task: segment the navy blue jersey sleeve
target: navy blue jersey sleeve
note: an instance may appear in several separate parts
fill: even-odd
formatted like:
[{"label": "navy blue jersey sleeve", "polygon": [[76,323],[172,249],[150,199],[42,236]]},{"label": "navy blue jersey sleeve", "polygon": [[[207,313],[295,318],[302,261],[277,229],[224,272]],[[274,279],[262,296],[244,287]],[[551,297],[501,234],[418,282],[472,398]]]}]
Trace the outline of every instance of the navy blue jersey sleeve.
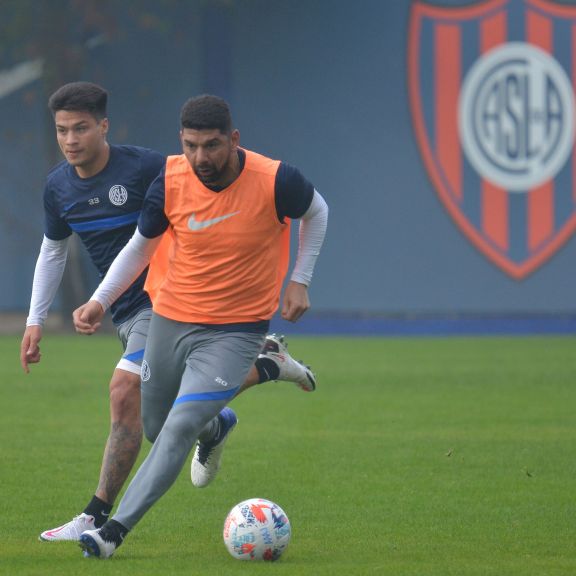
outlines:
[{"label": "navy blue jersey sleeve", "polygon": [[46,185],[43,196],[44,208],[44,233],[46,237],[52,240],[62,240],[68,237],[72,234],[72,230],[65,220],[61,216],[60,211],[55,200],[55,196],[51,190],[50,186]]},{"label": "navy blue jersey sleeve", "polygon": [[154,238],[165,232],[169,225],[169,222],[164,211],[165,187],[165,164],[148,189],[144,201],[138,221],[138,229],[141,234],[147,238]]},{"label": "navy blue jersey sleeve", "polygon": [[281,161],[276,177],[275,184],[275,204],[279,220],[283,222],[285,217],[296,219],[303,216],[310,206],[314,192],[314,186],[301,174],[299,170]]},{"label": "navy blue jersey sleeve", "polygon": [[156,151],[148,149],[144,149],[144,151],[141,170],[142,170],[142,179],[145,189],[149,187],[163,168],[165,164],[165,157]]}]

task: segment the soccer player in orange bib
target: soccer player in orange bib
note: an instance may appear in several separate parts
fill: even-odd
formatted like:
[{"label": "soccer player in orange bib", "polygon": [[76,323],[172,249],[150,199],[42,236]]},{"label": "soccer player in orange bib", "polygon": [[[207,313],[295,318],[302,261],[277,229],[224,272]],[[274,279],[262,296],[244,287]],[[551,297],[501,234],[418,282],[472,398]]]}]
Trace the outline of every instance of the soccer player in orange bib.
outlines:
[{"label": "soccer player in orange bib", "polygon": [[[134,146],[108,144],[107,90],[90,82],[72,82],[59,88],[49,99],[49,107],[53,114],[58,142],[65,159],[49,172],[44,192],[45,232],[34,275],[31,303],[20,351],[21,365],[26,372],[41,359],[40,344],[43,334],[43,324],[56,293],[66,264],[69,237],[76,233],[100,275],[105,275],[113,261],[134,233],[147,189],[164,166],[166,158],[157,152]],[[148,275],[145,270],[111,307],[111,315],[124,349],[109,384],[111,424],[96,491],[82,512],[64,524],[42,532],[39,539],[49,542],[77,541],[83,531],[100,527],[106,521],[139,453],[142,434],[140,411],[140,377],[145,345],[151,314],[151,301],[144,289],[154,298],[165,276],[171,236],[170,230],[153,256]],[[270,335],[241,389],[272,380],[291,381],[304,390],[311,391],[315,389],[315,376],[307,367],[291,358],[281,337]],[[228,409],[218,418],[222,423],[222,433],[216,438],[208,436],[197,444],[191,470],[192,482],[197,487],[206,487],[217,474],[224,445],[236,422],[233,412]],[[220,427],[208,422],[209,430]]]},{"label": "soccer player in orange bib", "polygon": [[325,235],[328,213],[326,202],[296,168],[239,147],[239,131],[233,128],[227,102],[215,96],[206,95],[188,100],[181,111],[182,156],[169,156],[163,169],[147,192],[134,236],[123,249],[89,302],[74,311],[76,331],[90,335],[96,330],[106,309],[117,299],[146,266],[168,228],[173,237],[167,270],[157,289],[142,368],[142,415],[145,434],[154,445],[124,494],[115,515],[99,529],[84,531],[79,541],[87,554],[101,558],[109,558],[146,512],[173,484],[195,443],[217,446],[219,437],[227,434],[227,403],[235,396],[263,345],[270,319],[276,310],[288,262],[287,219],[301,219],[297,259],[284,293],[281,312],[284,319],[296,322],[309,307],[308,288]]}]

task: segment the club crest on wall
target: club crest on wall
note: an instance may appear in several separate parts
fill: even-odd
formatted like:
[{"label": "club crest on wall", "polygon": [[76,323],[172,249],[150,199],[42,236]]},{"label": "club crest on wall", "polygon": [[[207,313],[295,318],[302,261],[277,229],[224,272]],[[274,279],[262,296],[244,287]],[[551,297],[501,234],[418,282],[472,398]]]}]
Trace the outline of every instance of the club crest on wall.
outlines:
[{"label": "club crest on wall", "polygon": [[534,271],[553,256],[576,230],[576,160],[575,151],[576,7],[545,0],[490,0],[454,7],[439,6],[416,0],[411,9],[408,51],[410,106],[417,142],[428,174],[441,201],[461,231],[493,263],[513,278],[520,280]]}]

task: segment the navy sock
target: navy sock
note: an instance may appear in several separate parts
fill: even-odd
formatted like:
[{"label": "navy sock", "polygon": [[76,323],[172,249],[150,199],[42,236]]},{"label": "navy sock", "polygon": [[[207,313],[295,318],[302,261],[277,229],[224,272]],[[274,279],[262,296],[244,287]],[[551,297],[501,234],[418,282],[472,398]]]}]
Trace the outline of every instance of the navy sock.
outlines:
[{"label": "navy sock", "polygon": [[93,516],[95,520],[95,524],[96,528],[101,527],[108,519],[113,506],[112,504],[109,504],[98,498],[98,497],[94,495],[92,499],[85,509],[83,513]]},{"label": "navy sock", "polygon": [[257,359],[255,363],[259,378],[259,383],[265,382],[278,379],[280,372],[278,365],[272,360],[269,358],[263,357]]},{"label": "navy sock", "polygon": [[208,422],[198,436],[198,440],[201,442],[206,443],[210,442],[215,439],[218,434],[220,430],[220,420],[218,415]]},{"label": "navy sock", "polygon": [[114,542],[117,547],[121,545],[126,535],[128,534],[129,530],[123,525],[121,523],[111,519],[104,524],[100,532],[100,536],[106,541],[110,542]]}]

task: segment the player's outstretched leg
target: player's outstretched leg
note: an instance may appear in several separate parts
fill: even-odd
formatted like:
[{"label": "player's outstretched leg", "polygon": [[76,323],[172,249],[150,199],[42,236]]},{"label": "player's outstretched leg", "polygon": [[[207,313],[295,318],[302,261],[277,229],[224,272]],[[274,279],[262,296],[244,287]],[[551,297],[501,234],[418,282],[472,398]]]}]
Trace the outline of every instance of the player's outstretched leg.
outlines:
[{"label": "player's outstretched leg", "polygon": [[78,541],[83,531],[95,529],[95,517],[84,513],[83,512],[64,525],[45,531],[40,534],[39,539],[43,541]]},{"label": "player's outstretched leg", "polygon": [[218,416],[219,424],[219,428],[214,438],[209,441],[198,441],[196,447],[191,466],[191,479],[194,486],[201,488],[206,486],[211,483],[216,476],[220,467],[222,454],[225,442],[236,425],[238,421],[235,413],[231,408],[225,407]]},{"label": "player's outstretched leg", "polygon": [[269,334],[266,338],[265,344],[262,351],[258,356],[257,363],[259,370],[267,371],[266,365],[269,361],[269,370],[272,374],[270,379],[293,382],[300,388],[305,391],[310,392],[316,390],[316,378],[310,367],[305,365],[301,362],[293,359],[287,349],[287,344],[283,335]]}]

